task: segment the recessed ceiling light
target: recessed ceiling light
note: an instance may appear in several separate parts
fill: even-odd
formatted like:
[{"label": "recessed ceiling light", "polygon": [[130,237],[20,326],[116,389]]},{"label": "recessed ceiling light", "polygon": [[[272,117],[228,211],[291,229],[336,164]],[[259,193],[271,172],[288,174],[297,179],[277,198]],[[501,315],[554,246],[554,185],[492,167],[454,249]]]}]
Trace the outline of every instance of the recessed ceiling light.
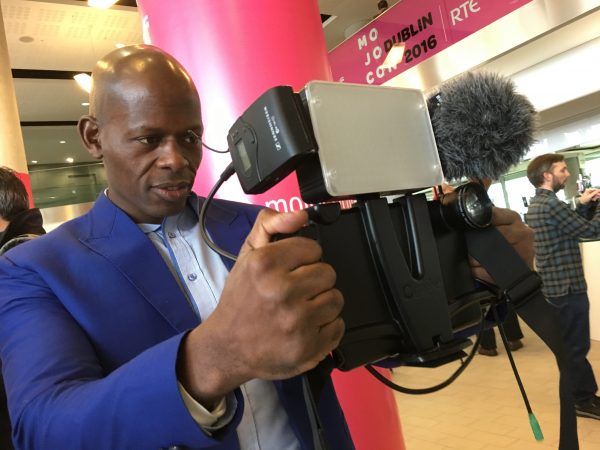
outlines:
[{"label": "recessed ceiling light", "polygon": [[92,79],[90,75],[86,73],[80,73],[73,76],[73,77],[77,83],[82,89],[88,93],[90,93],[92,84]]},{"label": "recessed ceiling light", "polygon": [[88,102],[82,102],[81,105],[84,106],[89,106],[90,103]]},{"label": "recessed ceiling light", "polygon": [[67,142],[64,140],[59,141],[60,144],[64,144]]},{"label": "recessed ceiling light", "polygon": [[117,1],[118,0],[88,0],[88,6],[102,9],[106,9],[109,8],[114,5]]},{"label": "recessed ceiling light", "polygon": [[68,163],[72,163],[74,162],[74,158],[70,157],[68,157],[64,160]]},{"label": "recessed ceiling light", "polygon": [[36,164],[39,162],[36,160],[32,160],[31,162],[32,164]]}]

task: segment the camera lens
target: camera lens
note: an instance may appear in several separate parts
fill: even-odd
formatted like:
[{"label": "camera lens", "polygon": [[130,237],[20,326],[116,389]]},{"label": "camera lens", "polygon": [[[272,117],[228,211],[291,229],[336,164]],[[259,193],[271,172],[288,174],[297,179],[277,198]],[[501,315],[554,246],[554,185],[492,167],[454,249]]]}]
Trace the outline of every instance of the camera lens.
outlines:
[{"label": "camera lens", "polygon": [[492,216],[492,203],[483,187],[477,183],[471,182],[460,186],[450,193],[445,195],[442,200],[442,215],[445,221],[450,224],[455,228],[462,229],[468,228],[477,229],[485,228],[490,225]]}]

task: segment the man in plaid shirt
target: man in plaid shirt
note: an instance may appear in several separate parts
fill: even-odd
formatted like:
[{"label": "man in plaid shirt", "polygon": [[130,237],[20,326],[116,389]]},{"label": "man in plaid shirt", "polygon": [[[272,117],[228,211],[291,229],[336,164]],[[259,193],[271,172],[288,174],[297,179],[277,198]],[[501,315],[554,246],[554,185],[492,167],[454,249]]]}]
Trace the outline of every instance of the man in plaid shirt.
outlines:
[{"label": "man in plaid shirt", "polygon": [[557,198],[556,192],[564,188],[570,174],[563,156],[558,154],[544,154],[533,159],[527,169],[527,177],[537,190],[531,201],[526,216],[526,222],[535,232],[536,268],[543,282],[542,291],[549,302],[558,309],[566,348],[571,352],[574,386],[574,397],[578,416],[600,419],[600,398],[596,395],[597,385],[592,368],[587,358],[590,345],[589,302],[578,241],[582,238],[600,238],[600,208],[596,208],[597,201],[600,196],[600,189],[587,189],[580,197],[575,211]]}]

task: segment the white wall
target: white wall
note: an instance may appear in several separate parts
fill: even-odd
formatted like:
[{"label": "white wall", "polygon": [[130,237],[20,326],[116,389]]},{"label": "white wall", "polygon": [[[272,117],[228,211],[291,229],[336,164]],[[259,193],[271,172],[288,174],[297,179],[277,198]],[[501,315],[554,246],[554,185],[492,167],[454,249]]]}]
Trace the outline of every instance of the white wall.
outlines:
[{"label": "white wall", "polygon": [[582,255],[584,268],[585,277],[588,285],[588,294],[590,301],[590,322],[591,338],[600,342],[600,276],[598,276],[598,271],[600,267],[600,240],[593,242],[588,242],[581,244]]}]

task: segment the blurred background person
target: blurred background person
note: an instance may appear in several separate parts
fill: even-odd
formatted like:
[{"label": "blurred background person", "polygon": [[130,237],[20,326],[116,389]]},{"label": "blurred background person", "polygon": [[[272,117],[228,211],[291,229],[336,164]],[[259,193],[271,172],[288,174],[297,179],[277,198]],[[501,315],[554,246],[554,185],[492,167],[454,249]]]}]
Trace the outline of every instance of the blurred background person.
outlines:
[{"label": "blurred background person", "polygon": [[527,177],[536,189],[535,196],[531,199],[526,217],[527,224],[535,231],[534,240],[536,267],[543,283],[542,291],[548,302],[556,308],[561,326],[562,338],[568,354],[576,412],[579,416],[600,419],[600,399],[596,394],[598,388],[592,368],[587,358],[590,347],[590,332],[589,311],[590,307],[579,244],[581,238],[600,238],[600,209],[596,207],[600,193],[600,189],[586,189],[579,198],[575,210],[571,209],[567,204],[559,200],[555,193],[564,188],[570,174],[563,156],[555,153],[539,155],[528,164]]},{"label": "blurred background person", "polygon": [[13,170],[6,167],[0,167],[0,255],[19,243],[45,233],[43,226],[43,220],[39,209],[29,207],[29,201],[26,189],[22,181],[18,178]]},{"label": "blurred background person", "polygon": [[[523,342],[522,344],[523,334],[517,316],[511,305],[507,305],[507,313],[503,323],[504,330],[508,341],[508,346],[511,351],[516,351],[523,347]],[[496,338],[494,328],[482,330],[478,353],[487,356],[496,356],[498,355]]]}]

